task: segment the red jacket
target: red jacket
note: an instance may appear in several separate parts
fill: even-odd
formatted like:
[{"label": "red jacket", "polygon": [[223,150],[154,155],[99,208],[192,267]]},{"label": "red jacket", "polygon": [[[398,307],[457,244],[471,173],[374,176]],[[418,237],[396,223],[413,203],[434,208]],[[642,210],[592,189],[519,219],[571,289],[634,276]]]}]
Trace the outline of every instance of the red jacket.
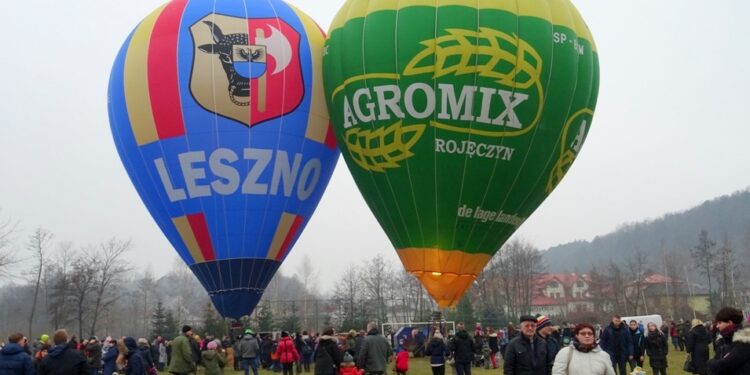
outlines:
[{"label": "red jacket", "polygon": [[293,363],[300,359],[300,356],[291,338],[291,337],[282,337],[277,346],[276,354],[277,354],[281,363],[284,364]]},{"label": "red jacket", "polygon": [[408,372],[409,355],[407,351],[406,350],[402,350],[397,354],[396,359],[395,366],[398,372]]},{"label": "red jacket", "polygon": [[355,366],[351,366],[347,367],[341,366],[340,369],[340,375],[361,375],[365,372],[364,371],[359,369]]}]

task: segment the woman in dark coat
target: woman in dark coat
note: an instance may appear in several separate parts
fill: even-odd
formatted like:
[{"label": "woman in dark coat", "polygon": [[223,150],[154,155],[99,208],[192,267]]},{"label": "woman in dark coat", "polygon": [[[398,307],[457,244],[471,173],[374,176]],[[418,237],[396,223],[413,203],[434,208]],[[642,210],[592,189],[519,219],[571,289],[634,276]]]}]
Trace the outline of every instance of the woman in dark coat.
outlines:
[{"label": "woman in dark coat", "polygon": [[687,336],[687,342],[686,351],[690,354],[695,374],[705,375],[709,373],[706,364],[709,358],[709,345],[712,341],[711,336],[701,321],[697,319],[693,319],[691,323],[691,329]]},{"label": "woman in dark coat", "polygon": [[446,345],[440,332],[436,332],[427,344],[426,355],[430,357],[430,364],[433,375],[445,375],[445,368],[446,358],[450,353]]},{"label": "woman in dark coat", "polygon": [[336,343],[336,339],[334,336],[334,331],[331,327],[324,331],[322,336],[320,336],[316,350],[314,354],[315,366],[315,375],[336,375],[342,360],[342,354]]},{"label": "woman in dark coat", "polygon": [[648,323],[648,328],[645,343],[645,349],[649,359],[649,363],[653,371],[653,375],[660,375],[658,374],[666,375],[667,361],[667,356],[669,348],[667,338],[656,326],[653,322]]}]

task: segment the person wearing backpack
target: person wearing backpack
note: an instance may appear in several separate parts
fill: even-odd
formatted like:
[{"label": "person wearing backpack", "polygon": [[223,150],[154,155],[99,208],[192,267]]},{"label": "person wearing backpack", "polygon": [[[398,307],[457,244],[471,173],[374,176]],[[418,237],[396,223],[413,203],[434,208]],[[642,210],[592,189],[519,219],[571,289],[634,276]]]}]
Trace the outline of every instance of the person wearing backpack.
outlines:
[{"label": "person wearing backpack", "polygon": [[300,340],[302,344],[300,348],[301,360],[302,365],[304,372],[309,373],[310,371],[310,365],[312,362],[312,358],[314,353],[313,346],[314,345],[311,337],[309,336],[307,331],[303,331]]},{"label": "person wearing backpack", "polygon": [[315,362],[315,375],[336,375],[342,361],[342,355],[336,343],[336,339],[334,336],[334,332],[333,328],[327,328],[320,337],[314,354]]}]

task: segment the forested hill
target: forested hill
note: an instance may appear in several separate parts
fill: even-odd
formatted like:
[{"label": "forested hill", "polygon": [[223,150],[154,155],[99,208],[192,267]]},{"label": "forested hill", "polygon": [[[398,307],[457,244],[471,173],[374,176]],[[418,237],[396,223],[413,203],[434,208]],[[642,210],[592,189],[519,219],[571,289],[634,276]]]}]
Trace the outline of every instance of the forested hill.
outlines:
[{"label": "forested hill", "polygon": [[706,230],[710,238],[720,246],[726,235],[735,252],[741,254],[748,254],[750,245],[750,188],[714,199],[682,212],[667,214],[660,218],[624,225],[614,232],[594,238],[592,241],[578,241],[552,247],[542,253],[548,272],[587,272],[595,265],[607,264],[611,260],[626,260],[631,253],[639,250],[649,255],[652,262],[656,261],[655,257],[667,252],[683,254],[689,258],[691,249],[697,244],[700,231]]}]

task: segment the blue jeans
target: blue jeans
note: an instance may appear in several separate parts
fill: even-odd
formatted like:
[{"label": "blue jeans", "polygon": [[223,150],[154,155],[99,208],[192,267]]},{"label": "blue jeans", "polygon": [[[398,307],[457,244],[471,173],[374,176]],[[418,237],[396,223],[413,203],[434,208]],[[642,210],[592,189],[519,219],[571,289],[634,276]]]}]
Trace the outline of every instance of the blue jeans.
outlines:
[{"label": "blue jeans", "polygon": [[254,375],[258,375],[258,367],[257,363],[256,358],[242,358],[242,368],[244,372],[245,375],[249,375],[249,371],[252,367],[252,369]]}]

